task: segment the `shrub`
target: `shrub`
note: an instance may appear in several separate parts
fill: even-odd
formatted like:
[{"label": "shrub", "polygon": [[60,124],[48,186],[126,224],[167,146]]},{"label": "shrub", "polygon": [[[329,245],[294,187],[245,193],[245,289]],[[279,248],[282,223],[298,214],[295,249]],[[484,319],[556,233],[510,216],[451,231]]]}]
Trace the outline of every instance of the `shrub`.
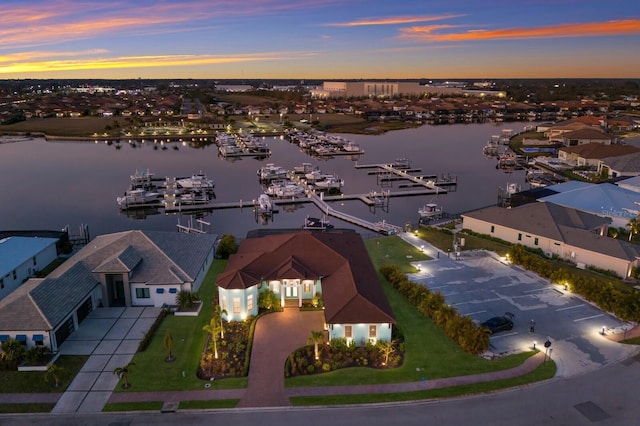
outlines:
[{"label": "shrub", "polygon": [[154,322],[146,333],[142,340],[141,339],[137,352],[143,352],[148,347],[155,332],[159,327],[164,319],[169,313],[169,310],[162,309]]},{"label": "shrub", "polygon": [[180,309],[191,309],[200,299],[197,293],[185,290],[182,290],[176,294],[176,303]]},{"label": "shrub", "polygon": [[29,364],[36,365],[45,365],[51,358],[53,354],[49,347],[45,346],[34,346],[27,351],[25,355],[25,359]]}]

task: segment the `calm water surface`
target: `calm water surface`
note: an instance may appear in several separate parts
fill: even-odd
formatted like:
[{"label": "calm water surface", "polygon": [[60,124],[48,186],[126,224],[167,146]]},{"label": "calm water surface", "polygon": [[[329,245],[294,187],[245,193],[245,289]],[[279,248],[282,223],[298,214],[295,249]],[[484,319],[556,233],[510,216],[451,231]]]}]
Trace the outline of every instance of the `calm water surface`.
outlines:
[{"label": "calm water surface", "polygon": [[[201,171],[216,182],[216,202],[240,201],[251,203],[263,191],[256,176],[256,170],[267,162],[291,168],[306,161],[319,166],[323,171],[336,174],[345,180],[344,193],[364,193],[383,189],[377,185],[375,177],[368,174],[366,169],[355,169],[356,160],[344,157],[321,160],[310,157],[288,141],[278,138],[266,138],[273,155],[264,161],[246,157],[232,162],[218,157],[216,145],[200,148],[169,144],[166,150],[154,150],[152,144],[139,145],[135,149],[125,142],[119,150],[104,143],[84,142],[47,142],[41,139],[10,143],[0,143],[0,180],[3,196],[0,205],[0,229],[60,229],[69,224],[73,233],[80,224],[88,224],[91,236],[134,229],[176,231],[178,222],[186,226],[191,215],[138,212],[138,219],[120,211],[115,200],[127,189],[130,175],[137,170],[149,170],[157,176],[186,176]],[[413,167],[422,168],[422,174],[450,174],[458,177],[457,191],[442,195],[392,198],[388,208],[372,210],[359,201],[335,202],[332,207],[374,222],[383,220],[401,226],[408,222],[414,224],[418,221],[417,208],[428,202],[434,201],[444,206],[445,212],[456,213],[496,204],[498,188],[514,181],[526,186],[523,171],[508,173],[496,169],[496,159],[483,157],[482,148],[491,136],[506,128],[521,131],[526,123],[509,123],[501,126],[490,124],[460,124],[445,126],[425,126],[375,136],[344,135],[360,145],[365,152],[357,161],[362,164],[387,163],[401,157],[411,158]],[[318,209],[311,203],[280,210],[267,225],[256,219],[251,208],[217,210],[205,213],[203,219],[211,223],[208,232],[220,234],[228,233],[242,239],[248,230],[259,228],[300,228],[306,216],[320,216]],[[331,217],[329,221],[337,227],[355,227]],[[390,190],[396,191],[398,183],[394,183]]]}]

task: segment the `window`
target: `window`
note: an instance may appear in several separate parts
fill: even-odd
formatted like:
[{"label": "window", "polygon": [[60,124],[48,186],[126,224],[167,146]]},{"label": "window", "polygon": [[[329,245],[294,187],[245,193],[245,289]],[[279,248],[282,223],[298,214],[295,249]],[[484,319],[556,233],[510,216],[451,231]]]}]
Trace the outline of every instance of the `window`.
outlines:
[{"label": "window", "polygon": [[345,325],[344,330],[344,337],[347,338],[352,338],[352,326],[350,325]]},{"label": "window", "polygon": [[518,241],[521,241],[522,239],[522,235],[520,232],[518,235]]},{"label": "window", "polygon": [[490,232],[493,233],[495,232],[495,226],[493,225],[492,224]]},{"label": "window", "polygon": [[222,299],[221,303],[222,305],[222,309],[226,310],[227,308],[227,299],[226,295],[222,295]]},{"label": "window", "polygon": [[150,298],[150,292],[148,288],[136,288],[136,298],[142,299],[145,298]]},{"label": "window", "polygon": [[376,338],[377,336],[377,326],[375,325],[370,325],[369,328],[369,338]]},{"label": "window", "polygon": [[177,294],[177,289],[175,288],[170,288],[169,291],[170,294]]},{"label": "window", "polygon": [[304,282],[303,289],[304,293],[310,293],[311,291],[311,283],[307,281],[308,282]]},{"label": "window", "polygon": [[247,311],[251,312],[254,308],[254,296],[252,295],[248,295],[247,300]]},{"label": "window", "polygon": [[162,294],[164,293],[164,289],[162,288],[157,288],[156,291],[157,294]]},{"label": "window", "polygon": [[240,298],[238,297],[234,297],[233,299],[233,303],[232,312],[235,314],[240,314],[241,310]]},{"label": "window", "polygon": [[539,243],[539,239],[536,237],[534,240],[534,245],[536,245],[536,247]]}]

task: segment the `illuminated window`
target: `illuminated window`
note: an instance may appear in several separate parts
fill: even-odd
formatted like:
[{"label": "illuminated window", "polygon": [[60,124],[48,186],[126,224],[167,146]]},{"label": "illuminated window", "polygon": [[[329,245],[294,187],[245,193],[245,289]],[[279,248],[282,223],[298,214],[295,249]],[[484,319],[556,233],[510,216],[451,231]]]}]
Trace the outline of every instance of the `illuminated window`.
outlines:
[{"label": "illuminated window", "polygon": [[369,328],[369,338],[376,338],[377,336],[377,326],[375,325],[370,325]]},{"label": "illuminated window", "polygon": [[249,312],[253,310],[254,308],[254,296],[252,295],[248,295],[247,300],[247,309]]},{"label": "illuminated window", "polygon": [[307,281],[308,282],[304,282],[303,289],[304,292],[306,293],[310,293],[311,291],[311,283]]},{"label": "illuminated window", "polygon": [[226,295],[222,295],[222,307],[225,311],[227,308],[227,299]]},{"label": "illuminated window", "polygon": [[350,325],[345,325],[344,330],[344,337],[347,338],[352,338],[352,326]]},{"label": "illuminated window", "polygon": [[241,310],[240,298],[238,297],[234,297],[233,299],[233,303],[232,312],[235,314],[240,314]]}]

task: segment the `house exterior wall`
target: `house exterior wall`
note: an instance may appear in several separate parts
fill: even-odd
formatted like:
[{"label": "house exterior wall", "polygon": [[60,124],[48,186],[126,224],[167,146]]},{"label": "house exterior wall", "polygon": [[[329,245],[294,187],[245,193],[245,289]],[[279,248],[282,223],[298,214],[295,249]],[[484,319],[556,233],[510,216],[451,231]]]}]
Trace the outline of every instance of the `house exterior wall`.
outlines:
[{"label": "house exterior wall", "polygon": [[[36,341],[37,340],[42,343],[40,346],[46,346],[51,348],[51,338],[48,330],[4,330],[0,332],[0,344],[7,339],[19,340],[23,343],[24,347],[28,350],[38,345]],[[42,340],[38,339],[42,336]]]},{"label": "house exterior wall", "polygon": [[555,255],[579,265],[590,266],[605,270],[610,270],[625,278],[629,276],[632,268],[638,261],[633,262],[623,259],[615,258],[596,252],[565,244],[564,242],[551,239],[538,235],[523,232],[519,230],[498,225],[465,216],[463,219],[463,228],[469,229],[475,232],[492,236],[514,244],[520,244],[524,246],[536,249],[540,249],[549,257]]},{"label": "house exterior wall", "polygon": [[243,321],[249,316],[254,316],[258,314],[258,284],[245,289],[236,289],[230,290],[219,288],[219,303],[221,311],[225,311],[228,313],[222,317],[228,321]]},{"label": "house exterior wall", "polygon": [[202,265],[198,274],[194,279],[193,283],[190,283],[191,287],[188,291],[198,291],[214,259],[215,255],[215,246],[212,246],[208,254],[207,255],[206,260]]},{"label": "house exterior wall", "polygon": [[[333,324],[329,325],[329,340],[342,338],[346,338],[348,345],[353,342],[357,345],[362,345],[368,341],[370,341],[375,344],[378,341],[390,341],[392,328],[391,324],[387,323],[381,323],[375,324]],[[350,325],[351,329],[351,337],[346,337],[345,332]],[[375,329],[375,337],[372,337],[373,333],[369,334],[373,326]]]}]

